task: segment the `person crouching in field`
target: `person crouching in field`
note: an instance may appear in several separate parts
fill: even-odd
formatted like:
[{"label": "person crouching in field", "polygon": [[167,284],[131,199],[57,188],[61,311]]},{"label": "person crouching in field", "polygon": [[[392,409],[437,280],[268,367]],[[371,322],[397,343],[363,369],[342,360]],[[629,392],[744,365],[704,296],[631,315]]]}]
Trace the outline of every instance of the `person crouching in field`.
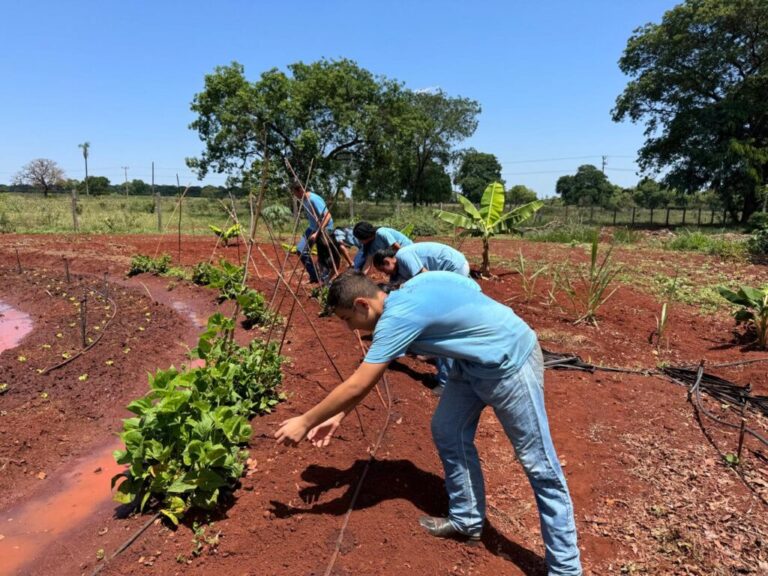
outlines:
[{"label": "person crouching in field", "polygon": [[370,268],[374,254],[379,250],[392,247],[397,250],[404,246],[413,244],[413,241],[402,233],[391,228],[383,227],[375,227],[368,222],[362,221],[356,224],[353,229],[353,234],[363,245],[363,251],[365,260],[361,270],[366,274]]},{"label": "person crouching in field", "polygon": [[454,358],[454,368],[432,418],[432,435],[444,468],[449,504],[447,517],[421,516],[419,523],[432,536],[480,540],[486,513],[484,483],[478,454],[474,440],[482,410],[490,405],[501,423],[532,486],[539,512],[549,575],[582,575],[572,503],[566,482],[551,439],[544,403],[542,354],[534,331],[509,308],[482,294],[476,282],[451,272],[431,272],[418,275],[387,295],[364,275],[347,271],[330,286],[327,306],[351,328],[374,332],[371,347],[356,371],[305,414],[284,421],[274,435],[278,442],[293,447],[307,437],[317,446],[326,446],[342,420],[374,387],[392,360],[408,352]]},{"label": "person crouching in field", "polygon": [[377,251],[373,256],[373,264],[376,269],[389,275],[391,284],[400,284],[422,272],[433,271],[450,271],[469,278],[470,269],[468,261],[461,252],[447,245],[435,242],[419,242],[402,247],[398,250],[392,247]]}]

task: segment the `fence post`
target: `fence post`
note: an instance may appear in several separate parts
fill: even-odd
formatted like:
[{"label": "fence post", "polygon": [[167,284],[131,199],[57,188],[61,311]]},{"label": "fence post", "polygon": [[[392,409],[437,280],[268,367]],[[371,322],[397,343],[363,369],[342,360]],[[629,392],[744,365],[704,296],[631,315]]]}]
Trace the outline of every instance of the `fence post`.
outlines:
[{"label": "fence post", "polygon": [[701,224],[701,214],[702,210],[700,206],[698,209],[697,222],[697,226],[700,226]]},{"label": "fence post", "polygon": [[710,225],[713,225],[714,223],[715,210],[713,209],[712,208],[711,213]]},{"label": "fence post", "polygon": [[590,212],[589,223],[593,223],[594,221],[593,212],[594,214],[594,205],[591,205],[590,208]]},{"label": "fence post", "polygon": [[632,210],[632,216],[631,223],[633,227],[635,224],[636,211],[636,207],[633,207]]},{"label": "fence post", "polygon": [[682,221],[682,225],[685,225],[686,221],[686,216],[687,208],[685,207],[683,207]]},{"label": "fence post", "polygon": [[666,215],[665,226],[669,226],[670,207],[668,206],[666,210]]},{"label": "fence post", "polygon": [[613,211],[613,223],[614,227],[616,225],[617,213],[617,208],[615,207]]},{"label": "fence post", "polygon": [[650,225],[653,225],[653,220],[654,208],[650,208]]},{"label": "fence post", "polygon": [[722,224],[725,225],[726,225],[727,217],[727,209],[724,209],[723,214]]}]

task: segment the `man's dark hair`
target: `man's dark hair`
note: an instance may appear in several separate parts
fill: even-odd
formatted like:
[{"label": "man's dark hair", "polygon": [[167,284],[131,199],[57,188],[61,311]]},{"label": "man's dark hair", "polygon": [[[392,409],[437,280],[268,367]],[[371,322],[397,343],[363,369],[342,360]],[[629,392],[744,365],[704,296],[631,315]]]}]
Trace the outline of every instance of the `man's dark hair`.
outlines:
[{"label": "man's dark hair", "polygon": [[302,185],[299,181],[295,179],[291,179],[289,186],[291,192],[295,192],[295,191],[299,190],[303,192],[304,191],[304,187]]},{"label": "man's dark hair", "polygon": [[383,249],[377,251],[373,256],[373,263],[375,267],[379,267],[383,265],[385,258],[395,258],[396,256],[397,250],[391,246],[390,247]]},{"label": "man's dark hair", "polygon": [[363,274],[352,270],[348,270],[343,273],[331,283],[328,294],[326,306],[327,310],[332,311],[337,308],[349,309],[353,308],[355,299],[360,297],[365,298],[374,298],[381,291],[379,287]]},{"label": "man's dark hair", "polygon": [[353,229],[353,234],[357,239],[362,241],[370,238],[374,236],[378,228],[379,227],[375,227],[370,223],[365,221],[361,221],[356,224]]}]

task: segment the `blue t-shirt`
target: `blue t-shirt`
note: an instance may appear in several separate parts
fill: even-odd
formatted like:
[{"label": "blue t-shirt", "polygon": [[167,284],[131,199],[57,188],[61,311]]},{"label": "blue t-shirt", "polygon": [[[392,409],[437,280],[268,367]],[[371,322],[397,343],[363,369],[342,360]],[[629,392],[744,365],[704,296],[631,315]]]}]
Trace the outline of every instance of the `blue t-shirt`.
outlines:
[{"label": "blue t-shirt", "polygon": [[365,252],[366,256],[375,254],[378,250],[385,249],[397,243],[402,247],[413,244],[413,241],[399,231],[385,227],[379,227],[376,232],[373,240],[365,245]]},{"label": "blue t-shirt", "polygon": [[349,227],[344,228],[336,229],[333,234],[335,239],[338,243],[342,244],[342,243],[348,247],[355,247],[361,249],[364,245],[353,235],[353,229]]},{"label": "blue t-shirt", "polygon": [[[319,224],[328,210],[325,202],[322,197],[310,191],[308,200],[305,196],[302,200],[303,209],[309,223],[308,229],[312,232],[318,231]],[[328,223],[327,230],[333,230],[334,226],[333,219],[331,218]]]},{"label": "blue t-shirt", "polygon": [[425,268],[429,271],[446,271],[466,275],[469,269],[467,260],[462,253],[447,245],[435,242],[418,242],[402,248],[396,253],[397,267],[397,273],[393,280],[400,281],[405,281],[417,275]]},{"label": "blue t-shirt", "polygon": [[367,363],[385,363],[402,356],[405,352],[451,358],[456,360],[454,369],[467,376],[482,379],[500,379],[515,373],[527,360],[537,341],[534,331],[508,307],[483,294],[478,284],[470,279],[454,273],[438,271],[416,276],[386,298],[383,311],[374,330],[372,344],[365,358]]}]

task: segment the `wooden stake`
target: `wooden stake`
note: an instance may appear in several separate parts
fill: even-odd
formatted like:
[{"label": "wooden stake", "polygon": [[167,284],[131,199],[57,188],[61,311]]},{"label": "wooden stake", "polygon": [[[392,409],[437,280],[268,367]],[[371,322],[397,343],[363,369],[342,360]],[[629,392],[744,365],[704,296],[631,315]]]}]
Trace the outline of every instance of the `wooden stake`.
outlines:
[{"label": "wooden stake", "polygon": [[70,275],[68,259],[65,257],[63,257],[65,271],[65,275],[67,284],[71,284],[71,279]]},{"label": "wooden stake", "polygon": [[84,295],[80,301],[80,322],[82,345],[84,349],[87,345],[86,336],[86,327],[87,305],[87,295]]}]

